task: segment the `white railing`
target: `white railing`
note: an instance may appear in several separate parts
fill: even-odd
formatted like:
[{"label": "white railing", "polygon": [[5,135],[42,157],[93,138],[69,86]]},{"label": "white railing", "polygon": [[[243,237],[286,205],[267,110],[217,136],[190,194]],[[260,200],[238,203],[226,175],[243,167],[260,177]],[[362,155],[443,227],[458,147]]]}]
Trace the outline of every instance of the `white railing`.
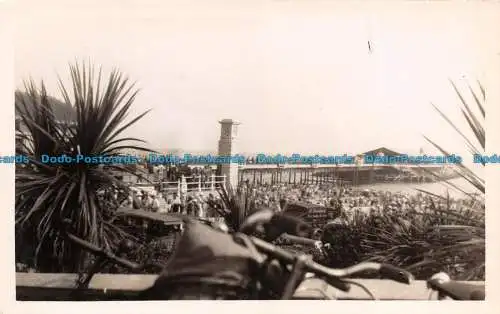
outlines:
[{"label": "white railing", "polygon": [[176,181],[165,181],[160,183],[160,191],[174,192],[174,191],[180,194],[182,192],[191,192],[214,191],[219,189],[220,185],[225,186],[226,182],[226,176],[224,175],[219,176],[211,175],[208,180],[204,181],[202,180],[202,176],[194,176],[186,177],[182,176]]}]

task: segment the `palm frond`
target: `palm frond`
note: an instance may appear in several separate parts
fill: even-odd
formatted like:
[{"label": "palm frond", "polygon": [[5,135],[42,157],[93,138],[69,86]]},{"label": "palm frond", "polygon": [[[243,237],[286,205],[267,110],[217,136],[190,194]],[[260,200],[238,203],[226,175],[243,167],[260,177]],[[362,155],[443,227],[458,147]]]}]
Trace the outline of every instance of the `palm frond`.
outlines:
[{"label": "palm frond", "polygon": [[[453,81],[449,80],[452,86],[465,109],[465,111],[462,109],[463,114],[468,122],[471,129],[474,133],[478,142],[480,143],[484,152],[485,146],[485,131],[480,122],[475,115],[471,110],[467,102]],[[478,99],[476,95],[469,85],[471,91],[473,96],[476,100]],[[479,102],[479,108],[483,113],[484,109]]]},{"label": "palm frond", "polygon": [[[485,149],[485,130],[480,120],[476,116],[462,94],[459,90],[454,82],[450,80],[452,86],[463,107],[461,111],[477,143],[479,143],[481,150],[479,150],[465,134],[441,111],[433,103],[432,105],[444,120],[448,122],[453,128],[464,140],[469,150],[474,154],[481,154]],[[455,172],[469,183],[483,195],[485,192],[485,181],[476,174],[470,169],[462,163],[460,163],[455,165]],[[481,84],[479,82],[478,84],[480,88],[482,97],[480,98],[473,90],[469,83],[468,87],[475,102],[484,119],[485,117],[484,105],[481,102],[481,98],[483,102],[486,96],[485,91]],[[442,153],[449,156],[449,153],[439,145],[425,136],[423,137]],[[454,186],[452,187],[456,189],[458,187]],[[482,165],[485,165],[483,161]]]},{"label": "palm frond", "polygon": [[253,201],[250,194],[246,190],[236,189],[236,190],[230,187],[221,186],[219,192],[223,205],[223,210],[219,213],[225,220],[226,225],[233,230],[239,230],[241,225],[246,217],[249,215],[253,207]]}]

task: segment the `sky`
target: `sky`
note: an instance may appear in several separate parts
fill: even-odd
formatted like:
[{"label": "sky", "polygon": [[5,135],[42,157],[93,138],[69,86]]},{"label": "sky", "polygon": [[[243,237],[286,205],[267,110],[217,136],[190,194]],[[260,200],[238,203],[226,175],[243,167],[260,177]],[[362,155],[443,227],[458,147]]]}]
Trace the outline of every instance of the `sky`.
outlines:
[{"label": "sky", "polygon": [[495,6],[457,3],[374,2],[334,1],[143,1],[86,1],[50,0],[46,1],[16,1],[15,80],[17,87],[22,87],[23,80],[31,76],[36,80],[44,79],[51,93],[58,97],[57,73],[67,82],[68,63],[77,60],[89,60],[106,71],[115,66],[136,82],[140,92],[132,109],[134,115],[149,109],[153,110],[128,132],[147,140],[155,149],[182,148],[188,150],[215,150],[220,133],[218,121],[226,117],[240,121],[237,149],[242,152],[321,154],[355,154],[383,146],[400,152],[417,153],[422,146],[426,152],[435,152],[422,136],[426,135],[453,152],[465,153],[463,141],[429,104],[434,103],[464,130],[468,130],[460,112],[459,102],[448,80],[453,79],[466,94],[467,81],[477,90],[476,79],[488,85],[492,59],[499,51],[499,16]]}]

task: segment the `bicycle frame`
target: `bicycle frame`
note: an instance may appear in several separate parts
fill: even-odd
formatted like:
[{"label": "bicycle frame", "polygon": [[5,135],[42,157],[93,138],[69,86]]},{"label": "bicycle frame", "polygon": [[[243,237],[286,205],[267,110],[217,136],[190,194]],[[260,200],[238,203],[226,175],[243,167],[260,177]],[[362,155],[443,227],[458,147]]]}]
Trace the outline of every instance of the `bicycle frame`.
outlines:
[{"label": "bicycle frame", "polygon": [[[280,297],[281,300],[293,299],[299,285],[305,280],[312,277],[316,277],[323,280],[325,284],[345,292],[349,292],[352,285],[356,285],[363,289],[371,298],[376,299],[366,287],[345,278],[366,271],[375,271],[384,278],[407,284],[411,284],[414,278],[410,273],[402,269],[389,265],[374,263],[362,263],[343,269],[335,269],[326,267],[315,262],[308,256],[304,254],[294,254],[258,238],[236,233],[232,236],[237,241],[243,237],[251,242],[262,256],[279,261],[283,265],[291,266],[290,273]],[[435,276],[428,281],[429,288],[440,293],[440,300],[445,296],[460,300],[469,299],[484,299],[484,289],[465,287],[464,284],[451,281],[447,278],[440,278]],[[98,256],[100,261],[108,260],[132,270],[141,270],[148,266],[135,263],[119,257],[75,236],[66,231],[67,238],[71,241]],[[89,283],[93,273],[97,272],[96,265],[86,279],[80,282],[79,289]],[[325,299],[333,299],[336,297],[329,295],[324,291],[318,291]],[[318,245],[317,241],[309,240],[309,244]],[[158,267],[162,266],[154,264]]]}]

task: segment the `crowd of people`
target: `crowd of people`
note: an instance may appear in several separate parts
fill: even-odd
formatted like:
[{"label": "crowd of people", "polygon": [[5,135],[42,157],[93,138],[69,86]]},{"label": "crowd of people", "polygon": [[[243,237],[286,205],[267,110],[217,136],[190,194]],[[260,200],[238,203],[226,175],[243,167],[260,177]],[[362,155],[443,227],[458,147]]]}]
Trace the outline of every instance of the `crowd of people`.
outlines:
[{"label": "crowd of people", "polygon": [[[186,214],[201,217],[209,217],[214,214],[215,208],[220,207],[220,198],[217,193],[188,192],[186,187],[177,190],[177,185],[164,185],[154,184],[154,189],[148,188],[147,189],[132,185],[131,191],[126,200],[122,202],[121,207],[137,209],[161,213],[175,213]],[[211,166],[197,167],[189,167],[186,165],[147,165],[146,163],[145,167],[148,171],[147,180],[140,178],[134,183],[168,182],[166,183],[179,182],[186,186],[195,181],[196,184],[201,183],[201,188],[208,188],[212,182],[212,177],[215,173]]]},{"label": "crowd of people", "polygon": [[[288,202],[302,202],[325,206],[338,208],[347,216],[357,213],[371,214],[375,212],[400,211],[405,212],[409,209],[416,211],[423,211],[432,206],[442,206],[447,205],[451,210],[466,207],[472,207],[470,199],[448,200],[440,200],[423,193],[393,192],[359,188],[332,183],[298,184],[283,183],[275,184],[251,184],[247,181],[241,183],[238,187],[238,192],[250,196],[253,207],[251,211],[265,208],[277,211],[282,211]],[[217,216],[217,208],[222,207],[221,200],[217,192],[207,193],[178,191],[174,192],[158,191],[142,191],[134,188],[123,206],[162,213],[178,213],[192,215],[199,217],[212,217]]]},{"label": "crowd of people", "polygon": [[122,203],[122,207],[125,207],[161,213],[174,213],[190,215],[202,218],[216,216],[216,212],[217,208],[221,208],[221,200],[217,193],[208,193],[208,195],[199,192],[197,193],[191,192],[187,193],[179,192],[156,191],[158,190],[149,191],[133,188],[127,199]]},{"label": "crowd of people", "polygon": [[406,211],[410,209],[418,212],[422,212],[431,207],[440,207],[449,206],[449,209],[454,210],[466,207],[470,208],[475,206],[474,201],[469,198],[459,199],[440,199],[434,198],[427,194],[420,192],[415,193],[401,192],[393,192],[341,186],[332,183],[316,184],[265,184],[253,186],[245,182],[240,188],[251,193],[256,207],[281,209],[280,203],[287,202],[303,202],[330,207],[340,207],[343,213],[347,215],[351,215],[357,212],[367,214],[375,212],[391,211],[395,210],[400,211]]}]

